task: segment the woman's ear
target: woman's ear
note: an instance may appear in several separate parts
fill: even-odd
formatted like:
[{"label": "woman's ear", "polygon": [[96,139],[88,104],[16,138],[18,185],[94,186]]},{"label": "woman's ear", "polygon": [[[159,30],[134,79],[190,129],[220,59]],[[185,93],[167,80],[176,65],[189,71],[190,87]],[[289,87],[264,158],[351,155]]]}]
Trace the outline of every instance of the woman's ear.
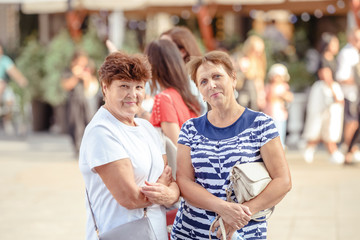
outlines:
[{"label": "woman's ear", "polygon": [[179,50],[183,59],[187,56],[187,53],[185,49],[184,48],[180,48]]},{"label": "woman's ear", "polygon": [[107,84],[103,81],[101,81],[101,87],[104,101],[105,99],[106,93],[108,89],[108,88]]},{"label": "woman's ear", "polygon": [[233,88],[234,89],[235,89],[237,82],[236,74],[234,70],[231,75],[231,77],[233,80],[232,84]]}]

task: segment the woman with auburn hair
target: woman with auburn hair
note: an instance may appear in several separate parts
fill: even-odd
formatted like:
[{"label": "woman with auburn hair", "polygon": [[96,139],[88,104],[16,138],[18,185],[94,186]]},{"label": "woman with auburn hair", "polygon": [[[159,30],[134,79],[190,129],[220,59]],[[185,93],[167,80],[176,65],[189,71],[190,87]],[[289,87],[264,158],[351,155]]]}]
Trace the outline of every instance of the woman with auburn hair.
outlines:
[{"label": "woman with auburn hair", "polygon": [[114,52],[108,56],[98,71],[105,104],[98,110],[85,130],[80,149],[79,167],[84,179],[88,196],[86,240],[97,240],[94,221],[100,233],[107,232],[116,227],[142,218],[145,212],[150,221],[155,234],[158,240],[167,240],[166,217],[165,207],[171,207],[179,199],[179,190],[172,177],[171,168],[167,166],[167,160],[160,136],[154,128],[148,121],[134,117],[140,108],[145,95],[144,85],[151,77],[151,67],[144,55],[130,55],[120,52]]},{"label": "woman with auburn hair", "polygon": [[153,109],[150,118],[150,122],[156,127],[160,127],[163,133],[176,145],[182,124],[189,119],[198,116],[200,112],[200,108],[199,103],[196,98],[191,92],[185,65],[176,46],[173,42],[166,40],[155,40],[146,47],[145,52],[152,67],[152,78],[150,86],[151,86],[152,92],[161,92],[155,96]]}]

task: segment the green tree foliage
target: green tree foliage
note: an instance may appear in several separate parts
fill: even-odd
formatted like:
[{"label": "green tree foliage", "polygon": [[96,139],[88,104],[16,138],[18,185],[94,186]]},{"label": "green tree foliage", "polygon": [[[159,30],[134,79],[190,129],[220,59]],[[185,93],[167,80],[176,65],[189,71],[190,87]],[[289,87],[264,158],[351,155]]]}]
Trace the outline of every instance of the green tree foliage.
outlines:
[{"label": "green tree foliage", "polygon": [[89,29],[88,30],[84,35],[80,44],[80,48],[81,48],[87,53],[89,57],[95,64],[95,68],[98,69],[101,65],[103,63],[104,59],[107,54],[107,49],[102,40],[100,40],[97,34],[97,32],[94,26],[90,25]]},{"label": "green tree foliage", "polygon": [[61,79],[64,72],[69,66],[73,54],[75,50],[75,45],[71,38],[67,30],[63,30],[57,34],[47,47],[45,56],[44,57],[43,65],[45,74],[43,81],[44,86],[46,90],[43,95],[44,101],[45,101],[54,106],[63,103],[66,98],[66,94],[61,85]]},{"label": "green tree foliage", "polygon": [[62,77],[64,72],[70,67],[71,60],[76,50],[80,49],[86,52],[91,60],[95,62],[94,70],[98,68],[104,59],[107,53],[107,50],[104,44],[98,37],[95,28],[90,25],[89,30],[84,34],[81,42],[75,43],[66,29],[59,32],[51,41],[47,46],[42,46],[38,41],[35,36],[29,37],[16,60],[16,64],[21,72],[29,79],[29,86],[25,90],[17,89],[15,90],[20,95],[27,96],[25,100],[32,100],[34,99],[46,102],[53,106],[56,106],[63,103],[66,99],[66,93],[61,86]]},{"label": "green tree foliage", "polygon": [[26,40],[25,46],[21,48],[21,53],[16,59],[15,63],[18,68],[24,75],[28,79],[29,83],[27,89],[21,89],[12,84],[15,88],[14,90],[20,95],[23,100],[27,101],[33,99],[44,100],[43,96],[46,90],[44,84],[43,86],[43,81],[45,74],[43,66],[44,58],[46,52],[46,48],[40,45],[35,36],[33,35]]}]

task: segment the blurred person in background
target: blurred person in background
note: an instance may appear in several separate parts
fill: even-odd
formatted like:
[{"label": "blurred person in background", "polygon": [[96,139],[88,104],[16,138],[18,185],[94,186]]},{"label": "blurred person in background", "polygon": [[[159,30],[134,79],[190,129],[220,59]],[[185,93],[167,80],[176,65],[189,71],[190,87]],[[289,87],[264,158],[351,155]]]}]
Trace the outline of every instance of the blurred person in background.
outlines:
[{"label": "blurred person in background", "polygon": [[[351,140],[346,153],[345,156],[345,160],[344,164],[347,165],[351,165],[360,161],[357,157],[354,157],[354,149],[358,149],[353,146],[359,141],[360,131],[360,99],[358,99],[358,124],[359,124]],[[358,86],[358,89],[360,89],[360,86]],[[358,95],[360,92],[360,90],[359,92]]]},{"label": "blurred person in background", "polygon": [[166,39],[171,41],[175,43],[180,52],[183,59],[185,63],[189,62],[192,56],[201,56],[202,54],[195,37],[191,31],[187,28],[182,26],[180,27],[174,27],[164,32],[160,35],[160,39]]},{"label": "blurred person in background", "polygon": [[7,84],[8,77],[16,82],[21,88],[25,88],[28,84],[28,80],[23,75],[17,68],[11,58],[4,54],[3,46],[0,42],[0,111],[0,116],[2,116],[3,124],[5,133],[10,135],[14,134],[14,127],[12,121],[12,111],[16,100],[15,95],[11,88]]},{"label": "blurred person in background", "polygon": [[86,240],[93,240],[97,239],[91,212],[90,205],[100,233],[106,232],[120,225],[142,218],[144,214],[144,208],[147,208],[146,212],[158,240],[167,240],[165,207],[169,207],[177,201],[180,193],[177,185],[171,176],[171,169],[167,164],[167,160],[160,136],[151,124],[146,120],[134,117],[139,110],[145,95],[144,85],[151,77],[151,67],[144,55],[130,55],[120,52],[114,52],[107,56],[99,71],[99,77],[105,103],[98,110],[86,128],[80,150],[79,167],[84,179],[90,204],[87,204],[87,217]]},{"label": "blurred person in background", "polygon": [[152,77],[150,87],[151,85],[152,92],[159,92],[154,99],[154,104],[149,121],[156,127],[160,127],[165,136],[167,136],[176,146],[181,127],[184,122],[191,118],[199,116],[200,112],[200,105],[197,99],[192,93],[190,89],[189,80],[185,64],[175,44],[168,40],[156,40],[147,45],[144,53],[147,55],[152,68]]},{"label": "blurred person in background", "polygon": [[[202,56],[202,54],[198,44],[196,38],[192,32],[188,28],[181,26],[176,26],[164,32],[160,35],[160,39],[165,39],[174,42],[179,50],[184,61],[186,63],[190,61],[191,57],[196,56]],[[198,90],[195,83],[189,78],[190,88],[193,95],[197,97],[201,107],[201,114],[205,113],[208,109],[208,105],[203,101],[201,95]]]},{"label": "blurred person in background", "polygon": [[91,62],[86,53],[80,51],[76,51],[73,56],[70,67],[63,75],[62,84],[63,89],[68,92],[66,106],[68,125],[68,132],[71,137],[76,156],[78,154],[82,137],[86,126],[97,109],[97,100],[91,99],[98,97],[97,93],[99,86],[97,79],[92,69]]},{"label": "blurred person in background", "polygon": [[344,164],[347,165],[351,165],[355,163],[359,163],[360,161],[358,146],[360,133],[360,61],[355,65],[354,70],[354,80],[356,84],[357,88],[357,98],[356,102],[357,110],[358,116],[357,120],[358,122],[358,126],[354,134],[351,139],[350,143],[347,149],[345,156],[345,160]]},{"label": "blurred person in background", "polygon": [[264,109],[266,103],[265,98],[264,84],[266,73],[267,62],[266,60],[265,45],[263,39],[256,35],[252,35],[247,38],[237,59],[237,66],[244,75],[244,81],[242,87],[239,91],[238,102],[242,105],[256,111]]},{"label": "blurred person in background", "polygon": [[307,143],[304,153],[305,162],[312,163],[316,146],[317,146],[322,140],[331,156],[329,161],[336,163],[343,163],[344,159],[344,155],[339,151],[337,145],[341,140],[343,127],[344,97],[340,85],[333,80],[338,66],[336,56],[339,50],[339,41],[336,35],[326,32],[321,35],[320,46],[320,61],[317,73],[319,80],[315,82],[311,88],[306,111],[306,118],[303,136]]},{"label": "blurred person in background", "polygon": [[[347,35],[347,43],[340,51],[337,57],[338,67],[335,78],[341,86],[344,96],[345,100],[344,115],[343,148],[347,149],[350,144],[352,138],[358,126],[357,115],[358,117],[358,109],[357,102],[358,94],[355,81],[355,73],[354,73],[356,66],[360,61],[359,53],[360,47],[360,29],[358,28],[348,30]],[[360,152],[355,145],[352,151],[355,159],[360,160]]]},{"label": "blurred person in background", "polygon": [[[219,51],[212,51],[201,57],[195,57],[188,64],[191,76],[195,81],[205,101],[209,103],[211,107],[210,111],[198,118],[190,119],[182,126],[178,142],[177,163],[177,182],[181,191],[182,200],[172,230],[171,239],[209,239],[209,228],[214,217],[218,215],[223,219],[227,234],[226,239],[230,239],[235,231],[244,239],[249,240],[266,239],[267,231],[267,221],[256,222],[250,219],[251,215],[277,204],[291,188],[291,178],[277,129],[271,118],[263,113],[253,111],[238,104],[235,98],[234,93],[236,82],[236,75],[231,59],[227,53]],[[272,180],[262,193],[250,201],[239,203],[227,201],[227,189],[230,183],[230,170],[236,163],[245,164],[250,162],[264,162]],[[217,237],[221,239],[219,231],[211,234],[212,238]],[[236,200],[233,193],[231,199]]]},{"label": "blurred person in background", "polygon": [[263,112],[272,117],[280,135],[281,142],[285,150],[286,145],[285,145],[287,125],[288,113],[287,107],[289,103],[293,101],[293,94],[290,90],[290,87],[288,83],[290,79],[290,76],[287,69],[285,65],[277,63],[271,66],[268,73],[268,77],[269,81],[265,87],[266,99],[266,105]]}]

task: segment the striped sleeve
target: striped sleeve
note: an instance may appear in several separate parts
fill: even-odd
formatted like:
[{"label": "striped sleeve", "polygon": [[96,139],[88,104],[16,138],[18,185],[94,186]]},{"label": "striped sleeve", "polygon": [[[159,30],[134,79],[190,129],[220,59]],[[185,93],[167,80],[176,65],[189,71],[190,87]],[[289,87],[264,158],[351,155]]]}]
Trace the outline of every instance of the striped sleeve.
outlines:
[{"label": "striped sleeve", "polygon": [[178,141],[179,144],[185,145],[190,147],[191,143],[191,138],[190,140],[192,134],[190,133],[194,131],[194,126],[192,121],[191,119],[187,121],[182,125],[179,136]]},{"label": "striped sleeve", "polygon": [[266,143],[280,135],[279,134],[278,131],[272,118],[265,114],[260,114],[255,121],[258,121],[259,123],[258,125],[261,130],[261,136],[260,143],[261,147],[265,145]]}]

